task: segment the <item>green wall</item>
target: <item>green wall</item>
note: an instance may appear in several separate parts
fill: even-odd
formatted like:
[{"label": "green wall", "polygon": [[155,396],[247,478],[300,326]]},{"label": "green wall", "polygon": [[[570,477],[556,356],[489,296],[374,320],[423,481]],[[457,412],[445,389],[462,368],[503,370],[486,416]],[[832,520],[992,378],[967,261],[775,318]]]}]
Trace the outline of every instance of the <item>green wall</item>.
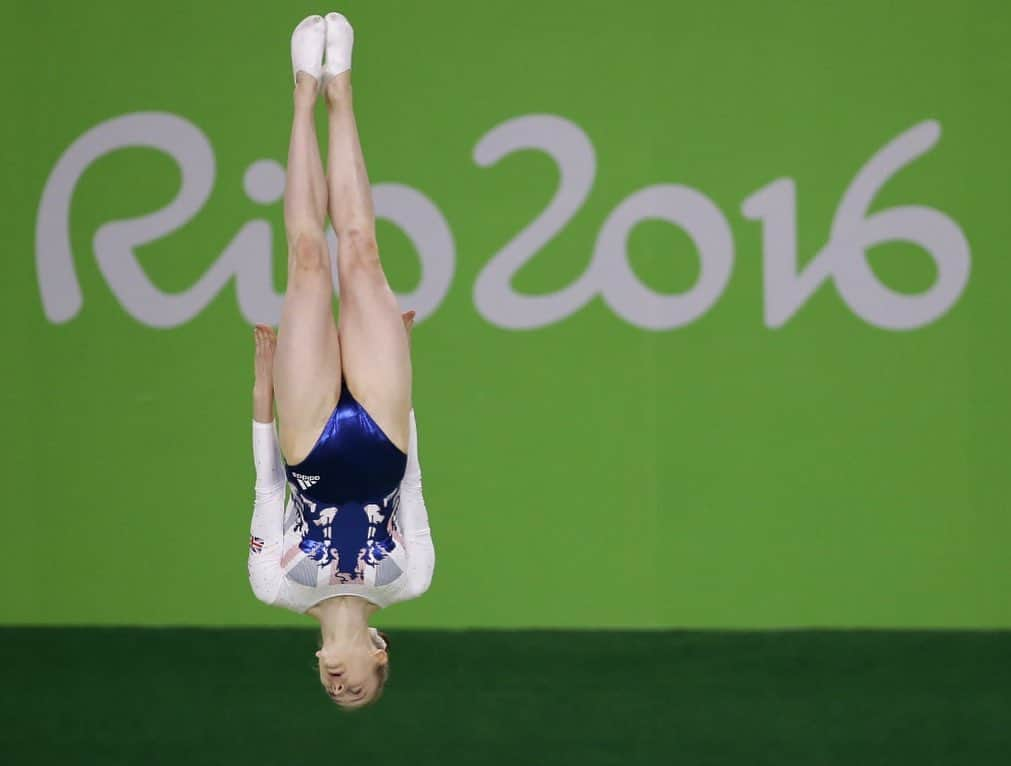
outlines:
[{"label": "green wall", "polygon": [[[721,627],[858,626],[1009,627],[1008,308],[1011,261],[1008,4],[860,0],[848,3],[355,2],[342,7],[356,27],[355,106],[381,215],[380,242],[391,282],[424,317],[415,332],[415,386],[426,491],[438,553],[435,581],[425,598],[387,610],[385,624],[397,626]],[[2,623],[293,624],[303,619],[255,602],[244,579],[252,478],[250,453],[251,320],[273,318],[284,282],[282,208],[273,198],[291,116],[288,34],[303,15],[328,9],[291,2],[19,3],[3,35],[5,257],[0,262],[4,340],[4,590]],[[542,213],[541,224],[503,254],[499,253]]]}]

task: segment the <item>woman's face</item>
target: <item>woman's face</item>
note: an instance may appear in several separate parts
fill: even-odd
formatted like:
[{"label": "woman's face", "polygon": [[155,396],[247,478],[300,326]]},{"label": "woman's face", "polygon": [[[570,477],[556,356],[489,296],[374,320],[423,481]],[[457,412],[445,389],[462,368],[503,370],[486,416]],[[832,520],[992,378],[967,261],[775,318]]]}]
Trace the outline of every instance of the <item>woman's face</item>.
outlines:
[{"label": "woman's face", "polygon": [[329,696],[338,704],[344,707],[360,707],[372,700],[378,690],[377,666],[385,664],[387,660],[386,652],[378,649],[356,646],[329,647],[325,646],[316,653],[319,666],[320,679]]}]

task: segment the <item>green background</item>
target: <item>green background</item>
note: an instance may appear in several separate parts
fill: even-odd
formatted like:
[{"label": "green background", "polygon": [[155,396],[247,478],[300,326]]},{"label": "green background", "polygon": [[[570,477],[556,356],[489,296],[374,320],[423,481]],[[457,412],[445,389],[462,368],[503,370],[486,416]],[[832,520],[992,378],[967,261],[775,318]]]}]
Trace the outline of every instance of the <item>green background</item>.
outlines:
[{"label": "green background", "polygon": [[[457,252],[456,275],[441,307],[415,330],[415,391],[428,502],[438,553],[435,581],[424,598],[384,611],[382,624],[408,627],[1009,627],[1008,339],[1009,206],[1008,5],[996,2],[702,3],[348,2],[342,9],[356,26],[355,99],[371,179],[414,186],[435,202],[451,225]],[[71,232],[85,308],[67,324],[49,324],[42,311],[34,262],[34,230],[41,190],[58,158],[74,140],[101,121],[142,110],[175,113],[198,125],[213,144],[218,170],[211,200],[185,228],[139,251],[146,273],[165,291],[184,291],[211,265],[245,222],[266,216],[274,225],[276,285],[285,280],[281,204],[264,209],[244,196],[242,174],[255,159],[285,157],[290,113],[289,31],[302,16],[328,9],[293,2],[129,4],[18,3],[3,35],[5,257],[0,260],[5,353],[3,486],[6,490],[1,621],[10,624],[299,624],[302,618],[257,603],[246,584],[244,561],[253,490],[249,438],[252,340],[231,288],[183,327],[155,331],[125,313],[97,270],[90,241],[101,224],[158,210],[177,192],[180,172],[166,155],[133,148],[97,161],[73,196]],[[598,167],[592,193],[568,226],[517,276],[514,288],[532,295],[560,290],[584,271],[603,220],[624,198],[649,184],[682,183],[709,195],[733,226],[734,272],[722,297],[702,318],[680,329],[652,333],[627,324],[598,299],[557,324],[532,331],[508,331],[484,321],[473,305],[472,288],[484,264],[547,205],[559,183],[555,163],[539,152],[518,153],[487,169],[473,163],[472,148],[488,130],[516,116],[553,113],[579,124],[595,145]],[[972,246],[971,281],[957,304],[939,320],[909,333],[880,330],[854,315],[827,281],[783,328],[763,325],[761,227],[740,215],[741,201],[777,177],[796,179],[800,261],[823,246],[840,196],[860,167],[891,138],[927,118],[942,124],[940,144],[889,182],[873,207],[917,204],[939,209],[959,224]],[[700,270],[691,241],[675,227],[651,221],[634,230],[629,244],[632,267],[654,290],[687,291]],[[889,244],[870,251],[870,263],[883,283],[910,293],[925,291],[936,277],[932,260],[911,245]],[[421,273],[405,235],[381,221],[380,243],[394,289],[411,290]]]}]

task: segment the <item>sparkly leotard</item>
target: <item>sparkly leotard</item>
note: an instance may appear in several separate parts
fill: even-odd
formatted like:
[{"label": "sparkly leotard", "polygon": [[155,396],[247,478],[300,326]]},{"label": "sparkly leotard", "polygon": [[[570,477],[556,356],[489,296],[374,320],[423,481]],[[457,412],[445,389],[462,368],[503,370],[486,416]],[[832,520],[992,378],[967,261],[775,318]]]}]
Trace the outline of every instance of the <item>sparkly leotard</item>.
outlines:
[{"label": "sparkly leotard", "polygon": [[309,455],[297,465],[285,467],[297,516],[295,531],[303,536],[299,548],[322,568],[333,563],[333,572],[343,582],[362,582],[365,567],[375,566],[388,555],[396,545],[391,534],[390,521],[399,501],[399,487],[405,471],[407,456],[393,444],[344,384],[339,401]]},{"label": "sparkly leotard", "polygon": [[[428,588],[434,567],[434,549],[422,492],[421,473],[417,455],[417,429],[413,411],[409,416],[410,436],[407,456],[394,445],[346,388],[311,453],[297,465],[285,467],[279,451],[274,423],[253,423],[253,439],[256,474],[256,498],[250,535],[249,574],[254,593],[264,602],[303,612],[330,596],[356,595],[382,606],[419,596]],[[292,491],[285,505],[285,486]]]}]

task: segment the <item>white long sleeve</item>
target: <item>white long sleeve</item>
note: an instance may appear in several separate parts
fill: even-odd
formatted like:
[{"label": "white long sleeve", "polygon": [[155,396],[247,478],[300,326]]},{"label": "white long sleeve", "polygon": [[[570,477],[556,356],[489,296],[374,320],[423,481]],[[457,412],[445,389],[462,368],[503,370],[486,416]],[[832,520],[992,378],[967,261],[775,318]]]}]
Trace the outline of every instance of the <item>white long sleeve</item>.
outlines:
[{"label": "white long sleeve", "polygon": [[410,413],[410,433],[405,474],[401,486],[398,521],[408,556],[408,579],[404,598],[417,597],[426,591],[430,584],[434,571],[435,554],[428,516],[423,496],[421,471],[418,453],[417,425],[413,408]]},{"label": "white long sleeve", "polygon": [[254,421],[252,434],[255,472],[255,500],[250,532],[250,546],[247,564],[250,584],[257,598],[267,604],[276,604],[284,580],[281,563],[284,533],[283,525],[286,478],[274,423],[262,423]]}]

